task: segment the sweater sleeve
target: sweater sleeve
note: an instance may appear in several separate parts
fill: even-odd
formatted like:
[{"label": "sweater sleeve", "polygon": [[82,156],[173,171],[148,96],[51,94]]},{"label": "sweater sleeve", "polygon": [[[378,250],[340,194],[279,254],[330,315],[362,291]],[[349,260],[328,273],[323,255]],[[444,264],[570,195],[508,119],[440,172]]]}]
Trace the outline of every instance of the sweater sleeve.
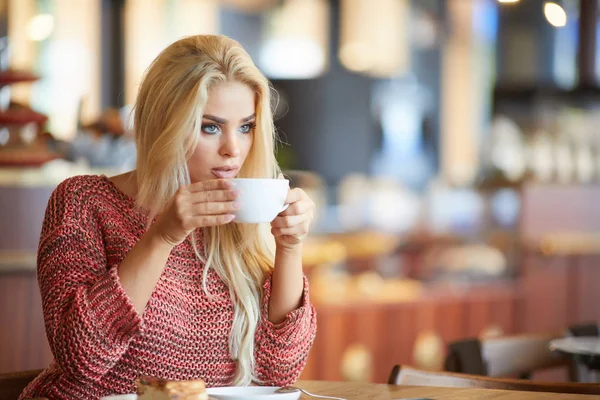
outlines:
[{"label": "sweater sleeve", "polygon": [[105,252],[100,231],[85,224],[86,229],[77,221],[69,217],[65,210],[79,205],[67,200],[64,191],[55,191],[49,202],[39,245],[37,267],[47,337],[56,362],[65,373],[82,382],[98,380],[118,361],[127,349],[130,341],[142,329],[142,321],[124,290],[117,275],[117,267],[107,265]]},{"label": "sweater sleeve", "polygon": [[268,320],[268,309],[271,292],[272,275],[269,275],[264,285],[264,296],[261,315],[261,321],[257,330],[255,349],[256,375],[262,385],[286,386],[293,383],[297,380],[306,364],[308,354],[316,335],[316,312],[309,299],[308,280],[304,276],[304,286],[301,306],[287,314],[285,320],[278,324],[274,324]]}]

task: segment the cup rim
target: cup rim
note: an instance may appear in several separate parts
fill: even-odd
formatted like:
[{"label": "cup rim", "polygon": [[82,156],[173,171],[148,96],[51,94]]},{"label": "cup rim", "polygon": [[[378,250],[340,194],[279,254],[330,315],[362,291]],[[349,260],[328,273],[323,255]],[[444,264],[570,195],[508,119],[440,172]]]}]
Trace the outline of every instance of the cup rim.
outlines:
[{"label": "cup rim", "polygon": [[234,181],[279,181],[289,183],[289,180],[287,179],[271,178],[231,178],[227,180]]}]

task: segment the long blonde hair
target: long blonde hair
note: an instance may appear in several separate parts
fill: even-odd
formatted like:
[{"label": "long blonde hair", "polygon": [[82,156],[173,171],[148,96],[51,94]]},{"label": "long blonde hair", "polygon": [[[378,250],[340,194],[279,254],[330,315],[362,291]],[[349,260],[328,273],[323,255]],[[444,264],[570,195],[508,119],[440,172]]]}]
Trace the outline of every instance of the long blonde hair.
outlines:
[{"label": "long blonde hair", "polygon": [[[195,148],[200,134],[202,114],[212,85],[231,80],[247,84],[256,94],[256,127],[252,146],[238,177],[255,178],[276,178],[280,171],[274,155],[276,137],[271,108],[271,86],[239,43],[227,37],[218,35],[199,35],[182,39],[172,44],[160,53],[146,72],[139,90],[135,107],[134,125],[138,155],[136,169],[138,187],[137,204],[150,212],[150,219],[158,214],[173,197],[180,186],[190,183],[187,161]],[[267,272],[273,268],[273,240],[266,228],[259,225],[229,224],[221,227],[203,228],[204,252],[197,251],[193,234],[191,240],[198,258],[205,263],[203,285],[204,291],[209,295],[206,284],[208,271],[211,267],[227,285],[234,305],[234,318],[229,344],[230,355],[238,364],[233,384],[246,385],[259,379],[255,376],[254,337],[261,313],[262,288]]]}]

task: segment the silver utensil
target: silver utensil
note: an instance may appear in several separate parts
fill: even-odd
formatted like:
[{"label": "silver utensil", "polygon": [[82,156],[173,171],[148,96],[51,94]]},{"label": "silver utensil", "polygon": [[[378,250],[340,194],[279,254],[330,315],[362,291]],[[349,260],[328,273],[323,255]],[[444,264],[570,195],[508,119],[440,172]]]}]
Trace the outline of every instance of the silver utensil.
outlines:
[{"label": "silver utensil", "polygon": [[327,396],[323,395],[319,395],[311,393],[303,389],[293,386],[287,386],[281,388],[275,391],[277,392],[274,393],[290,393],[292,392],[299,391],[311,397],[318,398],[334,400],[346,400],[348,399],[337,397]]}]

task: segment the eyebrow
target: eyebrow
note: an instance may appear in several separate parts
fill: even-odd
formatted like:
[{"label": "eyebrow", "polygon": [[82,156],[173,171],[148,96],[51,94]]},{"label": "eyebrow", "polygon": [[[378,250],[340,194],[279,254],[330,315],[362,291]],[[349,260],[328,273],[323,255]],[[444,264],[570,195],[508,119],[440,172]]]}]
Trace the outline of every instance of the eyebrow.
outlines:
[{"label": "eyebrow", "polygon": [[[221,118],[211,115],[203,115],[203,119],[207,119],[216,122],[216,123],[225,124],[228,122],[226,119]],[[256,115],[257,114],[253,114],[241,120],[242,123],[250,121],[254,119]]]}]

